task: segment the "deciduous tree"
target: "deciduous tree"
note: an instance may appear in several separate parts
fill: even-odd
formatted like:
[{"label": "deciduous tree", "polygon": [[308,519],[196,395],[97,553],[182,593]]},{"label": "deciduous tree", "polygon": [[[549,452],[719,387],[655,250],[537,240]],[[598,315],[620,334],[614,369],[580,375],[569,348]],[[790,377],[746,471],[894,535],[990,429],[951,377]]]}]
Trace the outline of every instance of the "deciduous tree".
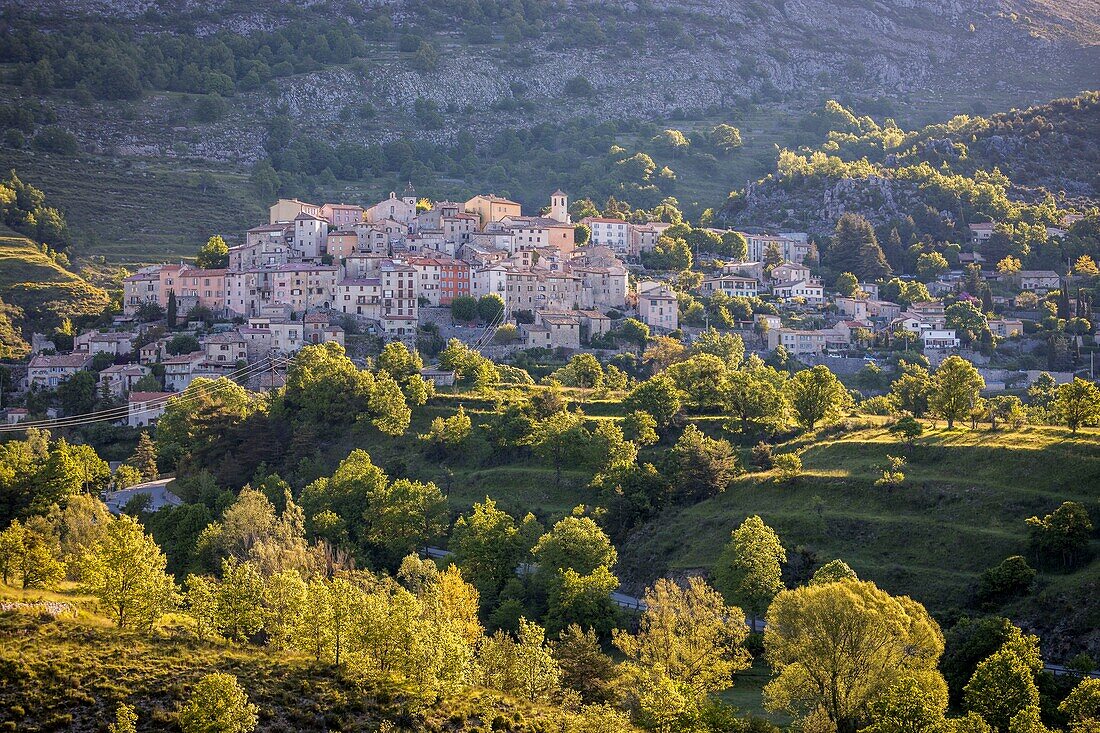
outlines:
[{"label": "deciduous tree", "polygon": [[787,386],[791,404],[800,424],[812,430],[819,422],[839,419],[852,404],[851,396],[833,372],[823,365],[818,365],[811,369],[798,372],[788,381]]},{"label": "deciduous tree", "polygon": [[1094,425],[1100,423],[1100,387],[1079,377],[1075,377],[1072,382],[1061,385],[1057,388],[1053,404],[1053,409],[1059,420],[1070,428],[1072,433],[1076,433],[1080,427]]},{"label": "deciduous tree", "polygon": [[257,726],[257,707],[249,702],[246,694],[234,676],[222,673],[212,673],[199,680],[179,714],[179,724],[184,733],[251,733]]},{"label": "deciduous tree", "polygon": [[1081,503],[1067,501],[1052,513],[1042,517],[1034,516],[1026,519],[1029,529],[1031,550],[1036,556],[1047,562],[1060,561],[1064,568],[1074,567],[1087,555],[1093,524],[1085,507]]},{"label": "deciduous tree", "polygon": [[227,245],[223,238],[219,235],[214,235],[202,246],[196,258],[196,265],[200,268],[209,269],[224,268],[228,266],[229,260],[229,250]]},{"label": "deciduous tree", "polygon": [[726,605],[721,596],[701,579],[692,577],[685,589],[666,579],[658,580],[644,595],[645,608],[636,634],[617,632],[614,638],[615,644],[629,660],[628,675],[659,668],[672,680],[683,685],[685,690],[698,703],[707,695],[724,690],[731,686],[733,674],[749,666],[752,659],[742,645],[748,634],[743,613],[737,608]]},{"label": "deciduous tree", "polygon": [[985,381],[971,363],[960,357],[953,355],[944,360],[935,371],[932,380],[932,389],[930,397],[930,407],[935,414],[947,420],[948,429],[952,429],[956,420],[963,419],[969,416],[985,385]]},{"label": "deciduous tree", "polygon": [[1003,648],[980,664],[964,690],[964,698],[967,709],[978,713],[991,725],[999,730],[1007,730],[1010,722],[1022,710],[1039,704],[1039,692],[1034,680],[1034,670],[1012,650]]},{"label": "deciduous tree", "polygon": [[148,628],[165,612],[175,605],[176,589],[172,577],[165,572],[167,560],[152,538],[144,533],[140,524],[131,517],[123,515],[109,524],[103,537],[81,558],[79,575],[85,592],[95,596],[108,611],[113,621],[121,628]]},{"label": "deciduous tree", "polygon": [[700,501],[723,492],[740,470],[736,455],[728,441],[708,437],[693,424],[689,424],[670,452],[669,461],[675,477],[674,492],[682,500],[688,502]]},{"label": "deciduous tree", "polygon": [[914,678],[923,689],[947,692],[936,666],[944,645],[939,628],[921,605],[906,597],[893,597],[867,581],[853,581],[810,586],[779,592],[768,611],[764,650],[777,676],[765,687],[765,706],[772,710],[785,710],[802,717],[820,708],[840,732],[849,733],[870,720],[872,704],[881,699],[890,686],[906,678]]},{"label": "deciduous tree", "polygon": [[736,604],[747,610],[754,621],[764,613],[768,605],[777,593],[783,589],[782,567],[788,558],[777,533],[758,516],[754,515],[746,519],[732,534],[714,568],[715,585],[729,602]]}]

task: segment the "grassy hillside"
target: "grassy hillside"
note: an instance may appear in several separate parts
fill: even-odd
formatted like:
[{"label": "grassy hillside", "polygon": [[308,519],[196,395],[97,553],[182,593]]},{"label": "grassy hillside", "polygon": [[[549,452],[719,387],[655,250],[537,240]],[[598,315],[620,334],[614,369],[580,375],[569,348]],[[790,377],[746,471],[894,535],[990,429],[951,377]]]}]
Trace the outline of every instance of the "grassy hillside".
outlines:
[{"label": "grassy hillside", "polygon": [[206,163],[136,161],[124,162],[112,157],[85,155],[77,159],[49,153],[0,149],[0,169],[16,169],[31,183],[45,192],[50,202],[64,211],[72,232],[77,256],[103,256],[109,261],[131,264],[170,261],[183,257],[193,257],[203,242],[216,233],[234,240],[246,229],[267,220],[266,205],[257,200],[246,173],[237,168]]},{"label": "grassy hillside", "polygon": [[15,324],[22,329],[44,329],[56,326],[62,319],[97,315],[108,305],[109,299],[105,291],[91,284],[44,253],[30,240],[4,227],[0,227],[0,297],[4,302],[21,308],[23,312],[22,322]]},{"label": "grassy hillside", "polygon": [[[778,483],[772,473],[745,473],[722,495],[690,507],[672,507],[637,530],[619,545],[619,574],[628,589],[638,592],[657,577],[709,571],[732,530],[748,516],[758,514],[778,531],[795,562],[797,549],[818,564],[842,557],[861,575],[896,593],[908,593],[945,618],[971,604],[979,574],[1013,554],[1027,554],[1026,517],[1047,514],[1069,499],[1085,504],[1093,518],[1100,518],[1100,430],[1083,430],[1075,437],[1064,429],[1040,427],[1000,431],[930,428],[908,453],[885,428],[865,419],[846,432],[825,430],[776,448],[780,451],[799,450],[805,474],[791,483]],[[567,468],[558,487],[551,468],[533,457],[516,459],[497,457],[477,431],[461,454],[441,461],[429,458],[406,438],[385,438],[358,428],[324,449],[324,463],[333,466],[353,448],[365,448],[390,474],[435,481],[447,494],[455,515],[488,495],[514,516],[532,511],[548,526],[579,504],[598,504],[599,498],[587,486],[594,472],[584,465]],[[1052,654],[1068,659],[1068,650],[1100,646],[1100,610],[1091,599],[1100,589],[1100,557],[1072,574],[1041,572],[1029,597],[1006,607],[1004,611],[1040,631]],[[450,414],[461,401],[477,426],[492,405],[467,395],[416,411],[411,432],[424,432],[433,416]],[[888,455],[906,456],[905,481],[899,488],[876,487]],[[592,419],[614,419],[622,405],[608,401],[584,405]],[[698,420],[706,431],[715,433],[720,420]],[[659,460],[655,451],[647,451],[641,460]]]},{"label": "grassy hillside", "polygon": [[[165,616],[151,636],[117,630],[92,610],[94,601],[70,588],[63,592],[29,591],[24,593],[0,585],[0,604],[18,604],[15,610],[0,611],[0,730],[92,732],[104,730],[120,702],[136,707],[139,731],[177,730],[178,709],[200,677],[216,671],[235,675],[258,710],[259,730],[281,732],[310,730],[375,731],[386,722],[405,730],[440,731],[510,730],[517,732],[544,730],[558,717],[557,711],[513,700],[498,693],[474,689],[441,703],[417,704],[407,691],[397,686],[372,683],[299,654],[281,653],[255,647],[197,642],[187,628],[187,617]],[[59,616],[46,613],[35,604],[62,604]]]},{"label": "grassy hillside", "polygon": [[[821,562],[841,557],[860,574],[894,593],[907,593],[942,615],[970,604],[979,574],[1012,554],[1027,554],[1026,517],[1049,513],[1067,499],[1084,503],[1094,517],[1100,516],[1100,431],[1071,435],[1066,430],[1034,427],[1019,431],[929,430],[909,455],[883,427],[868,427],[835,437],[821,436],[791,445],[801,451],[805,474],[791,483],[777,483],[770,474],[744,474],[725,494],[688,508],[670,510],[636,534],[620,549],[625,577],[641,583],[657,575],[709,570],[731,530],[755,513],[777,530],[789,549],[803,548]],[[1088,598],[1095,598],[1100,559],[1072,575],[1041,573],[1032,598],[1011,608],[1025,622],[1045,631],[1057,628],[1083,645],[1100,643],[1100,611]],[[898,488],[875,487],[889,454],[907,456],[906,481]]]}]

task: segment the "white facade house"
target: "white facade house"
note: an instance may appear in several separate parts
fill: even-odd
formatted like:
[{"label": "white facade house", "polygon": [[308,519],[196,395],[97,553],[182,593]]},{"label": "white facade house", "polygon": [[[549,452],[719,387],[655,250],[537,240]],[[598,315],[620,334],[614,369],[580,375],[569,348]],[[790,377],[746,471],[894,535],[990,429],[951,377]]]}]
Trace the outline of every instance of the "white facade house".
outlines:
[{"label": "white facade house", "polygon": [[587,217],[581,221],[588,226],[591,232],[590,245],[605,246],[620,254],[630,254],[633,237],[633,226],[624,220],[599,217]]},{"label": "white facade house", "polygon": [[748,297],[756,297],[759,292],[759,282],[753,278],[734,275],[724,275],[716,278],[705,278],[701,286],[702,292],[709,295],[719,292],[729,296]]},{"label": "white facade house", "polygon": [[92,361],[92,357],[86,353],[75,353],[66,355],[37,355],[32,358],[28,366],[27,381],[29,387],[36,387],[54,389],[78,373],[87,370]]},{"label": "white facade house", "polygon": [[128,405],[127,425],[131,427],[142,427],[154,425],[160,417],[164,414],[167,400],[175,395],[170,392],[131,392],[128,398],[127,407]]},{"label": "white facade house", "polygon": [[666,286],[662,284],[655,285],[639,291],[638,300],[638,309],[641,320],[652,328],[671,331],[678,328],[678,300],[675,294]]},{"label": "white facade house", "polygon": [[960,341],[957,337],[954,329],[946,329],[942,330],[934,329],[923,331],[920,335],[924,349],[928,350],[933,349],[954,349],[959,347]]}]

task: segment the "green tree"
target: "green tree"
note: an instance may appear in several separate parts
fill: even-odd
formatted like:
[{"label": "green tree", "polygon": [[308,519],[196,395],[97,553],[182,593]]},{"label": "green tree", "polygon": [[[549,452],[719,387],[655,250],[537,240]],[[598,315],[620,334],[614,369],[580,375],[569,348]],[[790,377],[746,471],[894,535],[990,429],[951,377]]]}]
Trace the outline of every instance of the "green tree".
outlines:
[{"label": "green tree", "polygon": [[550,701],[560,692],[562,672],[554,658],[550,647],[546,642],[544,629],[538,625],[521,618],[516,640],[503,632],[498,632],[484,642],[479,654],[482,682],[485,686],[534,701]]},{"label": "green tree", "polygon": [[601,565],[588,574],[582,574],[570,568],[560,572],[560,576],[550,589],[546,622],[548,631],[559,632],[572,624],[593,629],[600,637],[607,638],[618,622],[618,610],[610,595],[619,586],[619,581],[607,566]]},{"label": "green tree", "polygon": [[1072,382],[1061,385],[1057,388],[1053,402],[1053,410],[1059,421],[1067,425],[1075,435],[1079,427],[1100,424],[1100,387],[1079,377],[1075,377]]},{"label": "green tree", "polygon": [[720,357],[709,354],[697,354],[671,365],[665,372],[674,382],[678,390],[684,394],[689,405],[698,410],[712,410],[720,407],[723,403],[728,381],[727,365]]},{"label": "green tree", "polygon": [[199,680],[179,714],[179,722],[183,733],[251,733],[257,726],[257,707],[249,702],[246,694],[234,676],[222,673],[207,674]]},{"label": "green tree", "polygon": [[737,369],[744,359],[745,348],[742,337],[737,334],[723,333],[714,328],[710,328],[703,331],[691,344],[691,351],[693,355],[704,354],[714,356],[722,360],[725,368],[730,370]]},{"label": "green tree", "polygon": [[583,415],[566,410],[561,410],[536,423],[527,441],[537,454],[553,466],[555,474],[555,486],[560,488],[563,469],[566,465],[575,463],[584,453],[589,445],[590,435],[584,426]]},{"label": "green tree", "polygon": [[850,733],[871,720],[871,707],[893,684],[910,677],[921,687],[946,698],[946,686],[936,667],[944,646],[940,629],[921,604],[906,597],[893,597],[867,581],[853,581],[808,586],[778,593],[768,611],[764,650],[776,676],[764,689],[765,705],[769,710],[784,710],[803,717],[820,708],[839,732]]},{"label": "green tree", "polygon": [[460,296],[453,299],[451,305],[451,310],[453,318],[458,321],[468,322],[476,319],[478,314],[478,300],[470,296]]},{"label": "green tree", "polygon": [[948,702],[946,692],[942,687],[927,688],[920,679],[913,677],[904,677],[891,683],[882,695],[870,704],[870,717],[875,723],[863,729],[863,733],[941,733],[945,727],[944,717]]},{"label": "green tree", "polygon": [[842,560],[837,559],[826,563],[816,570],[808,584],[811,585],[820,585],[851,580],[858,580],[857,574]]},{"label": "green tree", "polygon": [[586,246],[589,242],[591,238],[591,229],[587,224],[579,223],[574,226],[574,241],[577,247],[581,247]]},{"label": "green tree", "polygon": [[166,321],[168,328],[173,329],[177,326],[179,320],[178,313],[178,302],[174,290],[170,289],[168,295],[166,310]]},{"label": "green tree", "polygon": [[652,445],[658,442],[659,438],[656,431],[657,427],[657,421],[653,416],[642,410],[633,410],[623,420],[623,435],[638,445]]},{"label": "green tree", "polygon": [[448,449],[461,445],[470,435],[472,428],[472,422],[461,405],[454,415],[447,418],[437,417],[433,419],[428,432],[419,436],[421,440],[428,442],[434,449],[437,455],[445,455]]},{"label": "green tree", "polygon": [[734,477],[740,473],[737,457],[729,442],[723,439],[713,439],[705,435],[693,424],[689,424],[669,454],[669,462],[675,477],[674,490],[683,502],[696,502],[724,492]]},{"label": "green tree", "polygon": [[923,432],[923,427],[920,422],[910,415],[906,415],[897,420],[894,424],[889,427],[890,432],[905,441],[906,445],[911,447],[914,442]]},{"label": "green tree", "polygon": [[226,638],[235,641],[243,641],[258,632],[263,626],[263,602],[264,581],[251,562],[240,563],[225,558],[222,562],[222,579],[216,589],[217,626]]},{"label": "green tree", "polygon": [[728,412],[738,418],[740,430],[746,434],[763,426],[780,426],[787,422],[788,404],[786,393],[781,387],[783,383],[783,377],[769,367],[761,367],[757,369],[744,369],[729,373],[725,393]]},{"label": "green tree", "polygon": [[851,297],[859,290],[859,282],[855,275],[849,272],[843,272],[838,277],[835,284],[836,288],[841,295]]},{"label": "green tree", "polygon": [[709,135],[710,142],[720,151],[727,154],[742,146],[742,141],[739,129],[730,125],[724,123],[720,123],[711,129]]},{"label": "green tree", "polygon": [[598,703],[609,702],[613,697],[612,683],[617,675],[616,666],[612,658],[603,652],[597,634],[591,629],[582,629],[578,624],[571,624],[560,633],[557,641],[551,645],[552,653],[562,672],[562,682],[564,687],[577,691],[585,703]]},{"label": "green tree", "polygon": [[666,375],[660,374],[637,385],[629,394],[624,401],[624,407],[629,411],[641,411],[650,415],[657,421],[658,427],[662,428],[668,425],[681,410],[681,393],[672,379]]},{"label": "green tree", "polygon": [[477,302],[477,313],[479,318],[486,323],[494,323],[500,317],[504,310],[505,305],[503,299],[495,293],[491,293],[483,296]]},{"label": "green tree", "polygon": [[721,254],[732,259],[734,262],[742,262],[747,259],[748,251],[747,241],[742,233],[732,231],[726,231],[721,236]]},{"label": "green tree", "polygon": [[945,310],[946,326],[959,332],[965,342],[971,343],[979,339],[989,328],[985,314],[971,301],[959,301],[948,306]]},{"label": "green tree", "polygon": [[381,548],[387,560],[392,564],[445,531],[447,521],[446,500],[435,483],[398,479],[386,485],[374,486],[368,495],[369,505],[367,539]]},{"label": "green tree", "polygon": [[227,245],[223,238],[219,235],[214,235],[202,246],[196,258],[196,264],[199,268],[208,269],[213,269],[224,268],[228,266],[229,258],[229,250]]},{"label": "green tree", "polygon": [[763,615],[768,605],[779,591],[783,589],[782,567],[788,558],[777,533],[755,514],[748,518],[734,531],[713,569],[715,584],[729,602],[736,604],[747,610],[753,621]]},{"label": "green tree", "polygon": [[900,376],[892,383],[890,391],[890,398],[898,410],[911,412],[914,417],[920,418],[927,412],[929,403],[933,390],[932,374],[921,365],[908,363],[903,360],[899,362]]},{"label": "green tree", "polygon": [[617,553],[609,538],[591,518],[579,516],[568,516],[557,522],[550,531],[540,537],[532,550],[533,555],[538,563],[540,576],[550,580],[556,579],[560,572],[571,569],[581,575],[589,575],[600,567],[613,568],[617,561]]},{"label": "green tree", "polygon": [[971,363],[960,357],[953,355],[944,360],[936,370],[932,378],[932,389],[929,402],[930,409],[937,415],[947,420],[948,429],[953,429],[955,421],[969,416],[974,407],[985,384],[984,380]]},{"label": "green tree", "polygon": [[1065,569],[1074,567],[1087,557],[1093,524],[1085,506],[1079,503],[1067,501],[1052,513],[1040,518],[1034,515],[1026,520],[1029,530],[1029,539],[1030,547],[1035,556],[1047,562],[1060,561]]},{"label": "green tree", "polygon": [[103,537],[79,561],[79,576],[85,592],[95,596],[108,611],[112,619],[121,628],[149,628],[165,612],[174,606],[176,595],[175,582],[165,571],[167,559],[153,540],[132,517],[124,515],[108,524]]},{"label": "green tree", "polygon": [[926,282],[930,282],[948,271],[950,266],[946,258],[938,252],[926,252],[921,254],[917,257],[916,266],[916,270],[922,281]]},{"label": "green tree", "polygon": [[854,273],[861,281],[872,281],[889,276],[892,270],[877,240],[873,226],[862,216],[852,213],[846,213],[838,220],[832,241],[826,253],[824,263],[834,271]]},{"label": "green tree", "polygon": [[18,574],[22,589],[50,587],[61,581],[66,573],[58,557],[60,550],[57,539],[50,534],[48,526],[32,518],[26,525],[15,519],[0,535],[0,576],[6,584]]},{"label": "green tree", "polygon": [[166,353],[173,356],[192,353],[201,349],[201,345],[195,336],[188,334],[178,334],[171,339],[165,346]]},{"label": "green tree", "polygon": [[798,372],[788,381],[787,386],[791,404],[800,424],[811,430],[821,421],[837,421],[852,405],[851,397],[846,388],[826,366],[819,365],[811,369]]},{"label": "green tree", "polygon": [[502,588],[513,577],[525,551],[514,518],[496,506],[496,502],[486,496],[485,501],[473,505],[471,513],[458,517],[451,532],[449,545],[454,554],[454,559],[465,577],[478,591],[482,598],[490,602],[494,601]]},{"label": "green tree", "polygon": [[66,380],[59,385],[56,391],[59,402],[66,415],[78,415],[87,413],[93,410],[99,398],[96,375],[88,371],[81,371]]},{"label": "green tree", "polygon": [[619,337],[638,346],[638,353],[641,354],[645,347],[650,337],[650,329],[646,324],[636,319],[628,318],[623,321],[617,328]]},{"label": "green tree", "polygon": [[657,670],[674,682],[698,705],[707,695],[723,691],[731,686],[733,674],[750,666],[752,658],[743,647],[748,632],[742,610],[725,604],[721,596],[699,578],[693,576],[685,589],[666,579],[659,579],[644,595],[645,608],[636,635],[618,631],[614,637],[615,644],[628,659],[626,674],[628,678],[640,678],[648,670]]},{"label": "green tree", "polygon": [[1087,678],[1078,683],[1064,700],[1060,703],[1058,710],[1070,720],[1070,733],[1096,733],[1100,728],[1100,679],[1094,678]]},{"label": "green tree", "polygon": [[290,569],[274,574],[265,580],[263,590],[264,617],[263,626],[268,638],[268,643],[276,649],[292,649],[295,631],[305,610],[307,587],[298,570]]},{"label": "green tree", "polygon": [[964,690],[964,698],[967,709],[980,715],[991,725],[999,730],[1007,730],[1013,717],[1025,709],[1039,704],[1039,692],[1034,680],[1034,670],[1010,649],[1001,649],[980,664]]},{"label": "green tree", "polygon": [[1030,706],[1022,710],[1013,717],[1008,726],[1008,733],[1055,733],[1051,729],[1044,725],[1041,719],[1039,707],[1037,705]]},{"label": "green tree", "polygon": [[595,459],[600,471],[605,472],[623,471],[631,469],[635,464],[638,452],[637,447],[633,442],[625,440],[623,432],[619,425],[610,421],[600,421],[593,435],[593,443]]},{"label": "green tree", "polygon": [[184,600],[188,613],[195,622],[195,633],[200,641],[206,640],[217,630],[219,622],[217,590],[217,583],[208,577],[193,574],[189,574],[185,580],[186,589],[184,595]]},{"label": "green tree", "polygon": [[142,431],[133,455],[129,458],[128,465],[135,469],[140,473],[142,481],[155,481],[159,476],[159,469],[157,463],[157,450],[155,444],[147,431]]},{"label": "green tree", "polygon": [[1021,630],[1005,618],[997,616],[978,618],[963,617],[946,633],[946,651],[940,665],[950,689],[952,706],[962,707],[964,687],[973,675],[978,665],[1001,648],[1016,649],[1017,653],[1033,662],[1038,659],[1038,637],[1024,635]]},{"label": "green tree", "polygon": [[998,565],[983,572],[980,578],[977,593],[978,598],[984,602],[994,604],[1013,596],[1025,594],[1029,589],[1036,574],[1035,570],[1030,567],[1022,556],[1016,555],[1007,558]]}]

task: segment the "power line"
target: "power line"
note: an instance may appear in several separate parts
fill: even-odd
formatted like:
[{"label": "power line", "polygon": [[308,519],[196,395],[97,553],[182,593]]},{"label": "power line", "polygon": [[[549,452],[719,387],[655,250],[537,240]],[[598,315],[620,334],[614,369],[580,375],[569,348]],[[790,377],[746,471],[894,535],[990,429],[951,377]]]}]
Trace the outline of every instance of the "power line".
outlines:
[{"label": "power line", "polygon": [[[42,420],[28,423],[19,423],[9,426],[0,426],[0,431],[11,432],[17,430],[25,430],[29,428],[49,428],[70,427],[97,422],[116,421],[124,418],[132,414],[141,414],[153,411],[173,399],[193,399],[199,395],[194,395],[190,398],[185,398],[184,393],[172,394],[143,403],[148,406],[143,409],[131,412],[129,406],[112,408],[101,411],[75,415],[62,418]],[[257,367],[253,366],[232,374],[230,378],[247,378],[252,376]],[[227,389],[229,385],[215,386],[203,390],[203,394],[215,394],[223,389]]]},{"label": "power line", "polygon": [[[146,402],[143,409],[131,411],[128,405],[101,411],[81,414],[61,418],[19,423],[11,425],[0,425],[0,433],[22,431],[32,428],[62,428],[75,427],[100,422],[114,422],[134,414],[143,414],[155,411],[172,400],[180,400],[184,402],[215,394],[230,388],[227,384],[215,385],[203,388],[202,392],[188,396],[185,392],[169,395]],[[290,366],[295,357],[274,357],[268,356],[261,362],[241,368],[224,376],[231,380],[251,378],[271,368]]]},{"label": "power line", "polygon": [[503,323],[506,308],[502,309],[493,320],[490,324],[486,326],[486,330],[482,335],[475,343],[472,349],[478,352],[487,345],[488,341],[496,331]]}]

